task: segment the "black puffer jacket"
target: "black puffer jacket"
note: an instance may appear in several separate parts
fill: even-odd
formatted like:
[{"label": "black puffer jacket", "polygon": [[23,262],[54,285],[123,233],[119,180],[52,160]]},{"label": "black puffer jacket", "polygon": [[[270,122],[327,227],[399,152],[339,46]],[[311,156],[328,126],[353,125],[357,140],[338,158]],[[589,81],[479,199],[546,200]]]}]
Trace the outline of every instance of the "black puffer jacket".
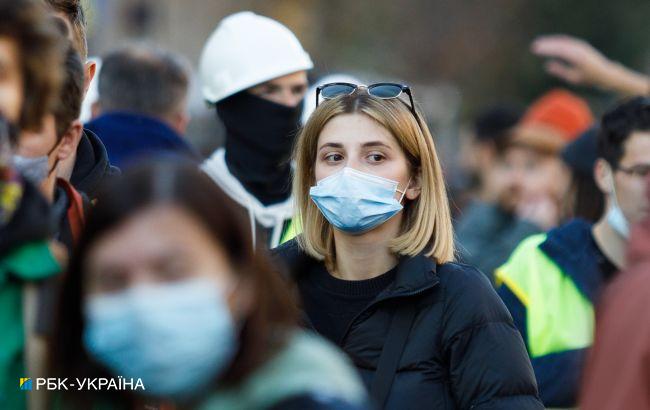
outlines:
[{"label": "black puffer jacket", "polygon": [[[399,263],[395,282],[379,294],[375,300],[350,323],[340,346],[354,361],[366,385],[370,386],[387,333],[395,306],[406,303],[416,304],[417,311],[385,408],[390,409],[544,409],[539,399],[534,374],[522,338],[513,324],[512,318],[484,275],[470,266],[453,263],[439,265],[423,255],[410,258],[402,258]],[[313,269],[313,265],[322,263],[302,253],[294,239],[273,251],[298,285]]]}]

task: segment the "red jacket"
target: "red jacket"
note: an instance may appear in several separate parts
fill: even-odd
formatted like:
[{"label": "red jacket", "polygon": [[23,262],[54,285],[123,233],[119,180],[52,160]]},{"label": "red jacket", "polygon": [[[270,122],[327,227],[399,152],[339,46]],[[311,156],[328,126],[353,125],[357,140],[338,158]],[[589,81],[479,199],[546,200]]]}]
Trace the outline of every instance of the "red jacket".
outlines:
[{"label": "red jacket", "polygon": [[595,342],[585,374],[580,406],[581,410],[624,410],[632,409],[637,410],[650,409],[650,217],[633,229],[628,252],[628,268],[608,289],[598,314]]}]

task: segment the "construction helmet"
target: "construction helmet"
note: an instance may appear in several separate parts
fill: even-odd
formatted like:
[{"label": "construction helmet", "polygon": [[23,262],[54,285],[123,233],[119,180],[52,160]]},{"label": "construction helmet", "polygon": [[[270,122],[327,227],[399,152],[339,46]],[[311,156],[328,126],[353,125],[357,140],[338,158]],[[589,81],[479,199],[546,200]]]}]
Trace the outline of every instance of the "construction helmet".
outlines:
[{"label": "construction helmet", "polygon": [[202,51],[199,64],[199,74],[202,85],[202,92],[206,102],[215,103],[238,92],[272,79],[303,70],[310,70],[314,66],[309,55],[302,47],[298,39],[287,27],[272,19],[246,11],[231,15],[223,19],[208,39]]}]

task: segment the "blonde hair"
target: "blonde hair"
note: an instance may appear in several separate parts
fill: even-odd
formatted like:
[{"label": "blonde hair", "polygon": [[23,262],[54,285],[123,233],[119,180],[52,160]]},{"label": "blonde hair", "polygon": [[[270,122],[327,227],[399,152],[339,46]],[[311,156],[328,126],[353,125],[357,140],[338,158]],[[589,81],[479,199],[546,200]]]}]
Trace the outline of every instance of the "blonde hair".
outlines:
[{"label": "blonde hair", "polygon": [[414,256],[423,252],[439,264],[453,261],[454,255],[453,231],[443,174],[432,137],[421,116],[415,117],[405,103],[397,99],[381,100],[360,90],[351,95],[338,97],[322,102],[313,113],[298,136],[293,155],[296,165],[293,186],[293,194],[298,218],[303,232],[297,239],[302,249],[312,256],[329,264],[333,263],[335,255],[333,229],[310,198],[309,193],[311,186],[315,185],[315,168],[318,138],[326,124],[337,115],[357,113],[365,115],[376,121],[390,132],[406,155],[412,175],[419,175],[421,191],[417,199],[406,203],[404,207],[404,217],[400,234],[390,242],[390,250],[399,255]]}]

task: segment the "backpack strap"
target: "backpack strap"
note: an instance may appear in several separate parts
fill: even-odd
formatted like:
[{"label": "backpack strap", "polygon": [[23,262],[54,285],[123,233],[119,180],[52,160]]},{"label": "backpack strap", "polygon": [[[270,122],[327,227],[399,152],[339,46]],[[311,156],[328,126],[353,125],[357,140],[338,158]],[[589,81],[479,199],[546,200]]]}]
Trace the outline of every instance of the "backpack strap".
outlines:
[{"label": "backpack strap", "polygon": [[390,392],[395,375],[412,325],[415,317],[416,308],[414,303],[405,303],[398,306],[392,316],[391,322],[387,337],[379,359],[378,365],[373,378],[370,389],[370,395],[375,401],[379,408],[383,408]]}]

